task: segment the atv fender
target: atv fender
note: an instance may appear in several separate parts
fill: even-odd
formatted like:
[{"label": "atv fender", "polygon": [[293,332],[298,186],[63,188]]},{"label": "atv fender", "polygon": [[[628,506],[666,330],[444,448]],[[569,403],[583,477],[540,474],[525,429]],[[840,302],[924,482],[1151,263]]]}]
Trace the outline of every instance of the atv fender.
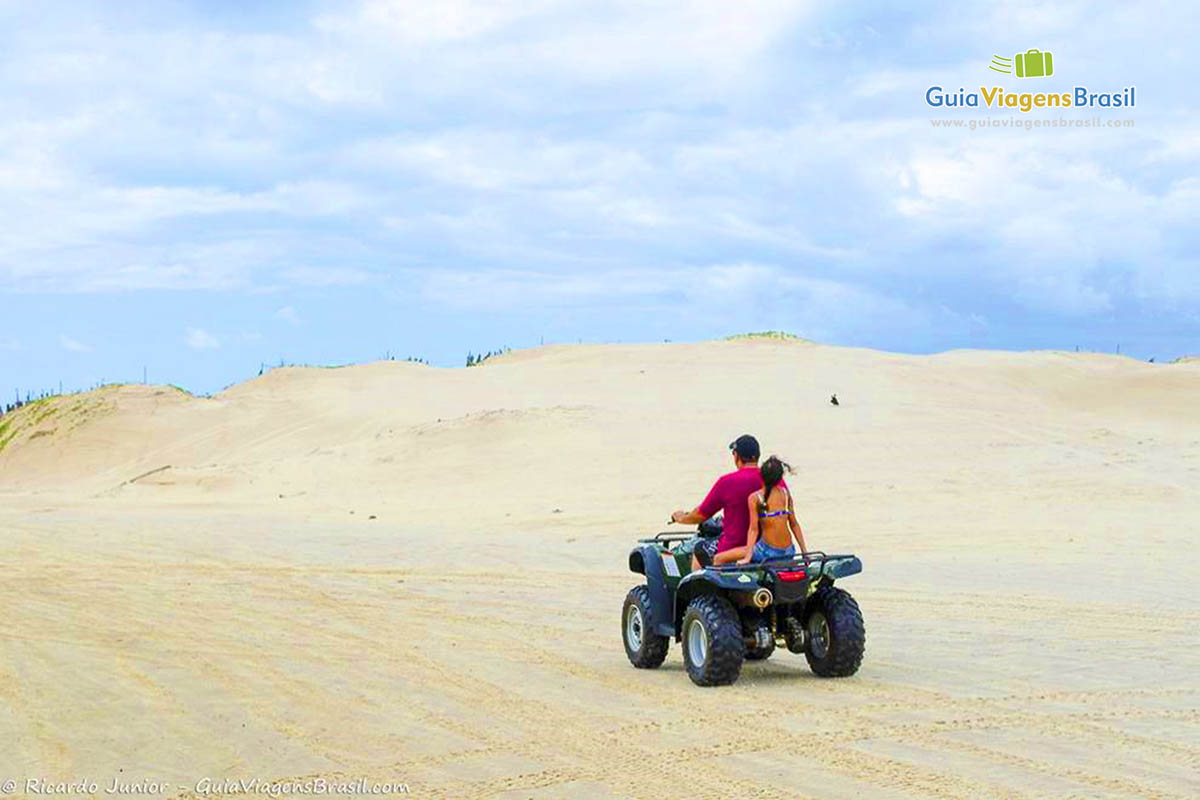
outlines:
[{"label": "atv fender", "polygon": [[697,570],[679,582],[679,594],[683,594],[683,588],[687,585],[692,585],[692,592],[700,588],[700,583],[711,583],[715,588],[733,591],[751,591],[758,588],[758,581],[752,568],[743,572],[731,572],[711,570]]},{"label": "atv fender", "polygon": [[629,561],[631,571],[645,575],[649,595],[650,615],[647,625],[658,635],[675,636],[674,617],[669,589],[667,583],[660,551],[653,545],[646,545],[631,551]]},{"label": "atv fender", "polygon": [[678,585],[677,593],[681,598],[714,591],[730,591],[741,592],[752,591],[760,587],[759,581],[752,568],[745,571],[729,571],[703,570],[696,571],[683,578]]}]

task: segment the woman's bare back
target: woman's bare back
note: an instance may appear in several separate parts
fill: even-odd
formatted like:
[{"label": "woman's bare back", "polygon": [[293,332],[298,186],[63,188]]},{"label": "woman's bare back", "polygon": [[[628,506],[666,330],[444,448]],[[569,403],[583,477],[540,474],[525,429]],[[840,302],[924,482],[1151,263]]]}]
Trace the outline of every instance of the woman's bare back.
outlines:
[{"label": "woman's bare back", "polygon": [[760,538],[772,547],[785,548],[791,544],[792,539],[789,527],[789,516],[793,513],[790,493],[783,487],[777,486],[772,489],[764,509],[761,490],[756,496],[759,513]]}]

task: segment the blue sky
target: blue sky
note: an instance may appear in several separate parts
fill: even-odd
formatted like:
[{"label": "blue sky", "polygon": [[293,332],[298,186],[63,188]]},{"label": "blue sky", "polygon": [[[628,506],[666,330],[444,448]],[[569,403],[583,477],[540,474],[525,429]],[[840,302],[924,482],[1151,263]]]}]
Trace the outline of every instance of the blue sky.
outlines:
[{"label": "blue sky", "polygon": [[[0,393],[149,377],[207,393],[255,374],[261,362],[339,363],[413,354],[441,365],[460,365],[468,352],[545,342],[695,340],[749,330],[783,329],[826,342],[922,353],[960,347],[1113,349],[1161,360],[1200,350],[1200,128],[1193,56],[1200,20],[1193,5],[1012,2],[992,4],[724,2],[650,3],[515,2],[31,3],[0,1]],[[923,102],[930,86],[1050,91],[1139,89],[1137,107],[1101,116],[1135,120],[1134,129],[980,130],[933,128],[931,118],[1015,118],[1011,110],[936,111]],[[1033,47],[1054,52],[1055,76],[1025,81],[987,71],[989,60]],[[1073,109],[1031,116],[1089,119],[1098,113]]]}]

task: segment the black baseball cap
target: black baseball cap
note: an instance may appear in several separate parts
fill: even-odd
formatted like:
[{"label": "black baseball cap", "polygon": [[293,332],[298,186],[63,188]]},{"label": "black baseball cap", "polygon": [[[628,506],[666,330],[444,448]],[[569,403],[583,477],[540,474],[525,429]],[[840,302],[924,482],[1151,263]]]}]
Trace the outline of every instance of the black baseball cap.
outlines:
[{"label": "black baseball cap", "polygon": [[739,459],[746,462],[757,461],[760,456],[760,447],[757,440],[753,435],[745,434],[740,436],[729,444],[729,449],[737,455]]}]

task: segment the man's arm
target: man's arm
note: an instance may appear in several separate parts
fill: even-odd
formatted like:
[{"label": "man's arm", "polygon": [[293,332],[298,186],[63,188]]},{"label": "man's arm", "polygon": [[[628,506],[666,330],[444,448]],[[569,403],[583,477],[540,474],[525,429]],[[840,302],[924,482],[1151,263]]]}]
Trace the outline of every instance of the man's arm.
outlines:
[{"label": "man's arm", "polygon": [[671,518],[671,522],[679,524],[698,524],[708,519],[707,515],[702,514],[699,507],[690,511],[678,510],[672,513]]}]

